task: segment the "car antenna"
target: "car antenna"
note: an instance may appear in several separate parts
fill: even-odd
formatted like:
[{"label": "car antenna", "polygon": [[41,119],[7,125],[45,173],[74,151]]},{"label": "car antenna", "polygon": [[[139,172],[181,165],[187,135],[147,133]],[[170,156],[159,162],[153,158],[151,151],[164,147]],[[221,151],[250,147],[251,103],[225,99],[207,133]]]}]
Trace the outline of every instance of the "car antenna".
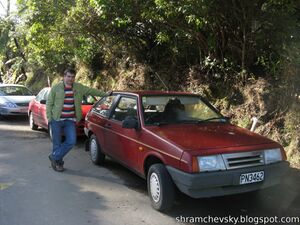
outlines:
[{"label": "car antenna", "polygon": [[168,86],[164,83],[164,82],[160,76],[157,72],[154,72],[154,73],[162,83],[164,87],[165,87],[168,92],[169,90]]}]

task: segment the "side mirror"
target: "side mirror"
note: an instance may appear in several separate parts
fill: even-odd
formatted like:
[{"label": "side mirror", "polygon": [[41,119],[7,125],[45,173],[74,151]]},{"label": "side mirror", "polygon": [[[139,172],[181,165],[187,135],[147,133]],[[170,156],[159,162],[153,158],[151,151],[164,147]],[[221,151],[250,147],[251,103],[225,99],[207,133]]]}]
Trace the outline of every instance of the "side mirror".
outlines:
[{"label": "side mirror", "polygon": [[137,129],[139,128],[139,124],[137,119],[132,116],[129,116],[125,117],[125,118],[122,123],[122,128],[133,129]]},{"label": "side mirror", "polygon": [[45,101],[44,99],[39,102],[42,104],[46,104],[46,99]]}]

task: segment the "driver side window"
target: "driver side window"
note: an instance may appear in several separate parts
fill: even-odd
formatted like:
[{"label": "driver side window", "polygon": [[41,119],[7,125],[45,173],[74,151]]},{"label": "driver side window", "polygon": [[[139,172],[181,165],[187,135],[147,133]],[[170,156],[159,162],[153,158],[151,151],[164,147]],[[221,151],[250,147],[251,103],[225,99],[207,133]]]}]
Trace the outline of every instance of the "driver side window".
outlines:
[{"label": "driver side window", "polygon": [[104,97],[94,106],[93,110],[98,113],[102,116],[107,117],[109,116],[109,111],[113,103],[113,101],[116,96],[114,95],[112,96],[108,96]]},{"label": "driver side window", "polygon": [[119,121],[123,121],[127,116],[131,116],[132,117],[137,118],[137,101],[135,98],[125,97],[121,97],[112,115],[112,119]]}]

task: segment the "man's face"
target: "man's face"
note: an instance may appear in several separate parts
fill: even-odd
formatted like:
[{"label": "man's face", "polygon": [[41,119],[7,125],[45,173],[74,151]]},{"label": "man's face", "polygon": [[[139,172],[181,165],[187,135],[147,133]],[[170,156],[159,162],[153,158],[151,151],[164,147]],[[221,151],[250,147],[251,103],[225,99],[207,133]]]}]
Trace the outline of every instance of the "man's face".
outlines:
[{"label": "man's face", "polygon": [[74,82],[75,78],[75,74],[67,73],[68,74],[64,75],[64,83],[69,86],[73,86],[72,85]]}]

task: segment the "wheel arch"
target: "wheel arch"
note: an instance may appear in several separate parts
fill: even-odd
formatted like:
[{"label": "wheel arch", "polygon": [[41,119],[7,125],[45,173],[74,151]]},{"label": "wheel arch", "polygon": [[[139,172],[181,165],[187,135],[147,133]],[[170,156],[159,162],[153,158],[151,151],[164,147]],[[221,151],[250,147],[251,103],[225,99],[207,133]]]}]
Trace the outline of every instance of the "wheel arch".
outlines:
[{"label": "wheel arch", "polygon": [[89,131],[88,129],[87,138],[89,138],[95,133],[93,132],[90,130]]},{"label": "wheel arch", "polygon": [[150,165],[157,164],[163,164],[163,165],[165,164],[161,158],[159,156],[155,155],[148,155],[144,161],[143,167],[144,171],[144,176],[147,177],[148,172],[150,167],[152,166]]}]

